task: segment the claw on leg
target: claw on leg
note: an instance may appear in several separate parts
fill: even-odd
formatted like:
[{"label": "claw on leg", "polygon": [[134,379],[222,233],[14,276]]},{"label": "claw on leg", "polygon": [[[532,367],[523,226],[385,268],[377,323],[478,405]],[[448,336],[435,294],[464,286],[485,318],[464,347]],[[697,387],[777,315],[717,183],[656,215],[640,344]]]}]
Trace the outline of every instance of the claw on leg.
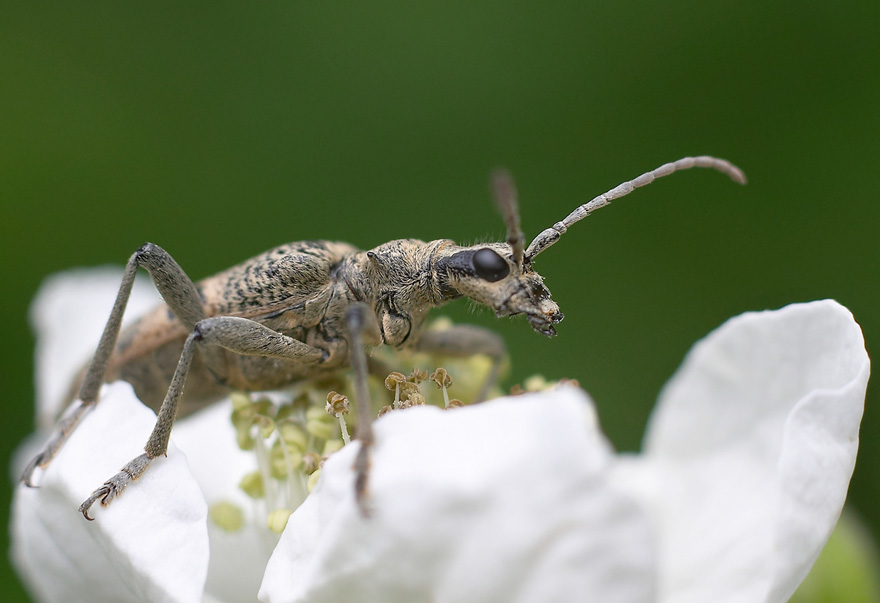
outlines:
[{"label": "claw on leg", "polygon": [[133,481],[137,480],[144,472],[152,460],[148,454],[144,453],[126,464],[120,471],[92,493],[80,506],[78,510],[83,514],[84,518],[90,521],[95,519],[89,515],[89,510],[95,502],[99,500],[102,506],[108,506]]},{"label": "claw on leg", "polygon": [[35,456],[28,464],[21,475],[20,480],[26,487],[36,487],[32,480],[34,472],[38,468],[45,469],[61,448],[87,411],[93,408],[94,404],[86,404],[76,399],[59,422],[55,432],[42,451]]},{"label": "claw on leg", "polygon": [[38,467],[45,467],[48,462],[48,458],[44,464],[44,459],[46,456],[46,450],[36,455],[28,464],[24,470],[19,481],[29,488],[37,487],[32,480],[33,474]]},{"label": "claw on leg", "polygon": [[83,502],[77,510],[82,513],[85,519],[91,521],[95,518],[89,515],[89,510],[96,500],[102,497],[102,504],[108,504],[106,496],[107,497],[111,495],[111,486],[106,482],[105,485],[93,492],[86,501]]}]

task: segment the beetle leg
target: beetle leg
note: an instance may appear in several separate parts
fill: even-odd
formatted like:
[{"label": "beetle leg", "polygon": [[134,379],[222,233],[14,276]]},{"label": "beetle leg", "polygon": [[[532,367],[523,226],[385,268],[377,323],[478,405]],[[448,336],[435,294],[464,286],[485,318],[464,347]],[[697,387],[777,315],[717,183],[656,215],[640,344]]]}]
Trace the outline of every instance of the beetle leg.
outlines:
[{"label": "beetle leg", "polygon": [[144,448],[145,453],[132,460],[94,492],[78,509],[90,521],[89,509],[98,499],[105,507],[124,490],[128,484],[141,476],[155,457],[166,455],[172,427],[194,353],[198,344],[213,348],[224,348],[238,354],[267,357],[276,357],[307,363],[319,363],[325,359],[326,352],[272,330],[259,323],[245,318],[220,316],[199,320],[186,341],[164,400],[159,410],[154,428]]},{"label": "beetle leg", "polygon": [[[115,302],[95,353],[83,380],[76,399],[58,425],[54,434],[45,447],[27,466],[21,477],[21,481],[28,486],[33,486],[32,477],[37,467],[44,468],[49,464],[89,409],[97,403],[100,388],[104,381],[108,363],[116,345],[123,317],[138,267],[145,268],[171,311],[190,329],[206,316],[198,290],[176,261],[163,249],[149,242],[137,250],[128,260]],[[225,374],[225,365],[217,350],[203,350],[206,363],[217,374]]]},{"label": "beetle leg", "polygon": [[368,495],[367,486],[370,467],[370,449],[373,443],[372,415],[368,384],[368,364],[364,341],[364,332],[369,333],[371,329],[374,331],[379,328],[374,315],[365,304],[357,303],[349,307],[346,316],[349,338],[350,363],[353,369],[356,400],[358,407],[358,422],[356,437],[360,444],[354,467],[356,475],[355,486],[355,499],[364,518],[370,516],[370,509],[367,500]]},{"label": "beetle leg", "polygon": [[481,354],[489,356],[492,361],[492,366],[483,384],[477,397],[477,402],[485,400],[491,387],[496,384],[503,359],[506,353],[506,348],[503,338],[491,330],[474,325],[454,325],[448,328],[439,330],[427,330],[422,333],[417,344],[417,350],[440,355],[459,357],[465,357]]}]

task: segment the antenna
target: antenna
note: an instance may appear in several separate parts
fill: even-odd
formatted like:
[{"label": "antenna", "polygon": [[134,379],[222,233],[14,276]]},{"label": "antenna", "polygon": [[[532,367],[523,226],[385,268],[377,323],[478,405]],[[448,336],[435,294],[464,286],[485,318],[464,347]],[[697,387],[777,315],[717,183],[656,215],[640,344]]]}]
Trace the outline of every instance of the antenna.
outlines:
[{"label": "antenna", "polygon": [[733,180],[741,184],[746,184],[746,178],[742,170],[733,164],[726,160],[708,156],[686,157],[673,162],[667,163],[632,180],[625,182],[582,205],[569,214],[563,221],[555,223],[551,228],[546,229],[533,239],[525,253],[526,259],[530,261],[536,256],[551,246],[575,223],[583,219],[596,210],[609,204],[613,200],[626,196],[635,189],[649,184],[658,178],[669,175],[675,172],[695,167],[710,168],[721,172],[727,175]]},{"label": "antenna", "polygon": [[491,187],[496,204],[507,228],[507,241],[511,248],[514,261],[519,269],[522,270],[524,253],[524,235],[521,228],[516,189],[511,174],[506,170],[499,168],[493,171],[491,178]]}]

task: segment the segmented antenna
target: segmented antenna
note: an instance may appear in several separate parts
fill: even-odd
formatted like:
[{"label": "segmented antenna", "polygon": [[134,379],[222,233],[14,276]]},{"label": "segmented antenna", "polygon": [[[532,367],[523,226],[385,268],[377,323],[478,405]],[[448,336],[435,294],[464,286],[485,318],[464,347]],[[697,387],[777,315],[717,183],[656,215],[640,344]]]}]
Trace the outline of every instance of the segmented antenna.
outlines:
[{"label": "segmented antenna", "polygon": [[533,239],[525,253],[525,257],[530,261],[537,255],[551,246],[575,223],[590,215],[593,211],[607,205],[613,200],[627,195],[637,188],[644,186],[652,182],[657,178],[669,175],[677,171],[698,167],[715,169],[727,175],[733,180],[741,184],[746,184],[746,178],[742,170],[728,161],[710,156],[699,156],[697,157],[686,157],[671,163],[667,163],[652,171],[643,174],[632,180],[623,183],[577,208],[562,221],[543,231]]},{"label": "segmented antenna", "polygon": [[506,170],[499,168],[492,173],[491,180],[491,186],[494,198],[507,228],[507,241],[511,248],[514,261],[518,267],[522,269],[524,253],[524,235],[521,228],[516,189],[511,174]]}]

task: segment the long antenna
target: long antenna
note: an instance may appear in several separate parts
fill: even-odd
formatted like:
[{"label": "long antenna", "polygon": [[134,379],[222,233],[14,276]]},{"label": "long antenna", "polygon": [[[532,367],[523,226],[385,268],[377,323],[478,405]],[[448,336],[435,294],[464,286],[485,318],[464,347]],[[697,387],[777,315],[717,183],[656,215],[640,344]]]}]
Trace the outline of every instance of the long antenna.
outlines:
[{"label": "long antenna", "polygon": [[623,183],[577,208],[562,221],[556,223],[536,236],[529,246],[525,253],[526,259],[530,261],[536,256],[551,246],[575,223],[590,215],[595,210],[608,205],[611,201],[627,195],[637,188],[644,186],[661,177],[669,175],[675,172],[696,167],[715,169],[727,175],[733,180],[741,184],[746,184],[746,177],[741,169],[726,160],[708,156],[686,157],[673,162],[664,164],[656,169],[645,173],[632,180]]},{"label": "long antenna", "polygon": [[511,248],[514,261],[518,267],[522,270],[524,251],[524,235],[521,228],[516,189],[511,174],[505,170],[500,168],[493,171],[491,178],[491,187],[496,204],[507,228],[507,241]]}]

